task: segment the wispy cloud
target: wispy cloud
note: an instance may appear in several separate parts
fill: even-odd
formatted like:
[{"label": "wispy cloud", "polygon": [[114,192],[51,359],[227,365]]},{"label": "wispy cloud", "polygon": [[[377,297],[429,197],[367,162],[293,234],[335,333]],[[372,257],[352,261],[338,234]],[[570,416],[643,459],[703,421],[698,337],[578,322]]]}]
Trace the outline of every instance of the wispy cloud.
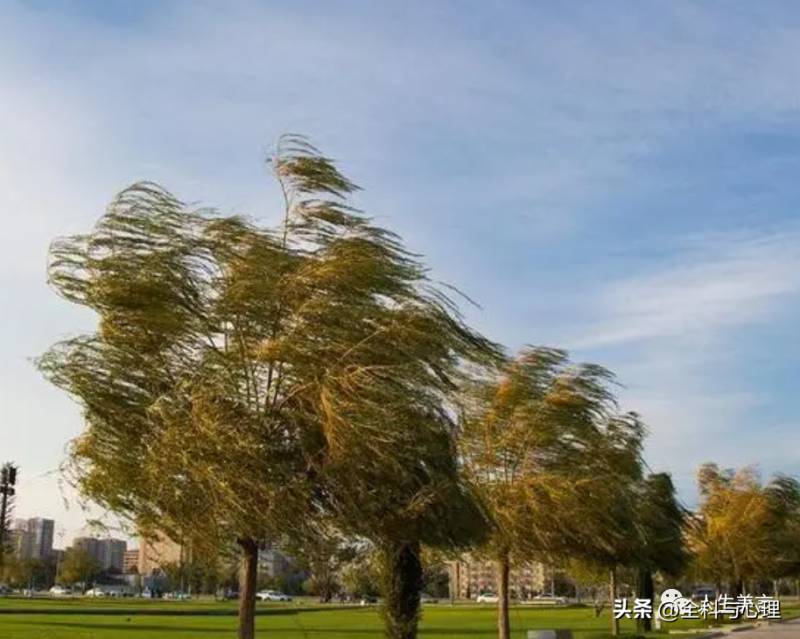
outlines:
[{"label": "wispy cloud", "polygon": [[[746,389],[741,377],[750,362],[733,348],[749,327],[777,321],[795,303],[800,285],[799,228],[763,224],[742,194],[745,188],[768,194],[785,208],[764,210],[773,223],[797,202],[795,150],[791,145],[776,167],[769,143],[740,149],[735,133],[765,130],[785,146],[796,128],[800,14],[744,4],[722,11],[718,5],[676,1],[633,12],[627,3],[545,5],[521,2],[490,8],[476,1],[469,10],[433,3],[232,3],[168,2],[131,4],[120,17],[114,4],[61,7],[12,1],[0,7],[0,211],[9,240],[0,255],[5,350],[0,366],[0,409],[17,427],[6,441],[28,472],[46,471],[59,463],[65,441],[81,428],[78,411],[38,377],[27,360],[61,335],[92,325],[46,290],[43,269],[47,243],[55,235],[85,230],[113,193],[134,178],[158,179],[185,198],[268,218],[274,210],[262,161],[271,140],[288,129],[308,133],[367,188],[360,203],[429,257],[435,275],[462,288],[486,308],[477,321],[494,338],[513,344],[544,341],[578,348],[578,355],[611,366],[626,385],[625,405],[642,411],[652,426],[651,458],[688,477],[703,452],[680,454],[686,438],[737,462],[736,441],[766,458],[771,444],[746,438],[746,419],[767,402],[792,404],[762,383]],[[55,508],[42,491],[19,502],[27,514]],[[707,150],[709,140],[725,139],[725,154]],[[737,213],[710,219],[706,205]],[[782,415],[771,422],[786,428],[797,420]],[[714,449],[714,438],[725,435],[732,444]]]},{"label": "wispy cloud", "polygon": [[792,227],[775,234],[738,234],[697,238],[688,246],[672,255],[666,263],[655,266],[649,263],[641,267],[643,272],[615,281],[601,289],[594,308],[598,319],[586,329],[586,335],[575,343],[575,347],[586,348],[680,336],[714,335],[723,329],[765,320],[780,307],[780,302],[800,294],[800,231]]}]

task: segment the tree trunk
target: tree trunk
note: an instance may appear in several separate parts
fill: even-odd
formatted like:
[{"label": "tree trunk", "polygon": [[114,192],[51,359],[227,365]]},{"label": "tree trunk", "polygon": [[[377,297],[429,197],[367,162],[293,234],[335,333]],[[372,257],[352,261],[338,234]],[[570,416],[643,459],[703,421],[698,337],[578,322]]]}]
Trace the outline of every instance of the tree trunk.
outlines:
[{"label": "tree trunk", "polygon": [[239,588],[239,620],[238,639],[255,639],[255,617],[257,578],[258,546],[256,541],[250,538],[238,539],[242,554],[242,561],[240,569]]},{"label": "tree trunk", "polygon": [[[642,599],[650,600],[651,602],[655,600],[654,585],[652,573],[646,567],[639,570],[638,587],[638,597]],[[652,618],[646,617],[638,620],[639,632],[652,632]]]},{"label": "tree trunk", "polygon": [[497,569],[498,599],[498,639],[510,639],[509,598],[509,574],[510,572],[509,557],[507,553],[503,553],[498,558],[496,564]]},{"label": "tree trunk", "polygon": [[458,560],[453,562],[450,568],[449,596],[451,605],[454,604],[459,592],[461,580],[460,577],[460,560]]},{"label": "tree trunk", "polygon": [[610,569],[609,593],[611,608],[611,626],[612,636],[616,637],[619,636],[619,621],[614,613],[614,602],[616,598],[617,588],[616,568],[615,566]]},{"label": "tree trunk", "polygon": [[383,557],[382,580],[384,601],[381,611],[385,626],[385,636],[389,639],[416,639],[420,612],[420,598],[423,582],[423,578],[419,543],[398,543],[387,545],[382,552]]}]

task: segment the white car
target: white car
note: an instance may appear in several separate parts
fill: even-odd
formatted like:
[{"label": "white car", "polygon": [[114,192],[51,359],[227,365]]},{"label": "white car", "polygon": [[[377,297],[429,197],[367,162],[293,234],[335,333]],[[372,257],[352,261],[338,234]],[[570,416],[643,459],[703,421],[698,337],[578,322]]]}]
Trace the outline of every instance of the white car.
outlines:
[{"label": "white car", "polygon": [[477,596],[476,601],[478,603],[498,603],[499,599],[497,595],[489,593],[484,593]]},{"label": "white car", "polygon": [[179,591],[172,592],[166,593],[163,596],[164,599],[179,601],[187,601],[191,599],[191,596],[187,593]]},{"label": "white car", "polygon": [[256,598],[261,601],[268,601],[287,602],[292,601],[292,598],[288,595],[279,591],[269,590],[264,590],[256,593]]},{"label": "white car", "polygon": [[49,593],[53,596],[66,596],[72,593],[70,590],[62,586],[58,585],[54,585],[54,586],[50,588]]},{"label": "white car", "polygon": [[545,605],[560,606],[565,605],[569,602],[565,597],[561,596],[542,594],[535,596],[528,600],[522,601],[521,604],[534,605]]},{"label": "white car", "polygon": [[92,588],[84,593],[84,596],[89,597],[106,597],[108,593],[100,588]]}]

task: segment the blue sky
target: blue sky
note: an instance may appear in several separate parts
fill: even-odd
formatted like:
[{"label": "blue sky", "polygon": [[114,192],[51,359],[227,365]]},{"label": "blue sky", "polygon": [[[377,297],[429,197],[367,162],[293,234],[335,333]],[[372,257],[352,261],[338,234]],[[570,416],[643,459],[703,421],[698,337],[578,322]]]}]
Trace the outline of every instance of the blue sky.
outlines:
[{"label": "blue sky", "polygon": [[640,411],[652,430],[646,454],[652,469],[672,471],[686,503],[694,502],[693,474],[697,464],[710,459],[728,467],[757,463],[763,472],[800,473],[797,392],[800,375],[800,217],[800,12],[793,3],[375,2],[8,2],[0,6],[0,209],[6,241],[0,256],[0,400],[1,458],[19,461],[24,471],[18,513],[55,517],[68,538],[80,529],[85,515],[54,474],[68,440],[82,428],[78,407],[42,380],[29,361],[58,338],[91,328],[92,318],[47,290],[44,269],[48,243],[57,235],[86,231],[118,189],[141,177],[161,182],[183,198],[274,222],[280,203],[263,160],[281,132],[305,132],[365,188],[356,202],[426,256],[435,276],[466,291],[481,307],[465,309],[474,325],[514,349],[525,343],[567,346],[576,359],[599,362],[617,371],[624,408]]}]

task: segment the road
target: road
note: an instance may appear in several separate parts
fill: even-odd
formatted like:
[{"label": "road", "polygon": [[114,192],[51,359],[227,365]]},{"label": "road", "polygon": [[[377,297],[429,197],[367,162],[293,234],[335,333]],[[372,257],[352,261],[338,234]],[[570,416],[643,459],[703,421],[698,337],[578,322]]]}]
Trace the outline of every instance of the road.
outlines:
[{"label": "road", "polygon": [[775,624],[747,631],[743,631],[734,633],[729,636],[735,639],[796,639],[800,638],[800,619],[794,621],[780,624]]}]

